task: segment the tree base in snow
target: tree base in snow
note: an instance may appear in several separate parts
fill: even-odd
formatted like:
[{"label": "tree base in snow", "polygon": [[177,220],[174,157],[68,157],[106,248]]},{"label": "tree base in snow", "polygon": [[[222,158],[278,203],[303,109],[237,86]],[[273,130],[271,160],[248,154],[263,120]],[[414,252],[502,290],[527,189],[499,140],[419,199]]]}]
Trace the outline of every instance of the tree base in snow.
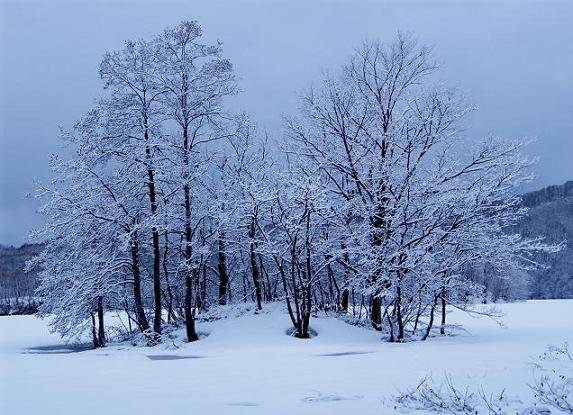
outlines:
[{"label": "tree base in snow", "polygon": [[293,337],[301,339],[310,339],[315,337],[319,334],[316,331],[311,328],[308,329],[308,334],[307,332],[305,336],[296,329],[291,327],[286,332],[287,335]]}]

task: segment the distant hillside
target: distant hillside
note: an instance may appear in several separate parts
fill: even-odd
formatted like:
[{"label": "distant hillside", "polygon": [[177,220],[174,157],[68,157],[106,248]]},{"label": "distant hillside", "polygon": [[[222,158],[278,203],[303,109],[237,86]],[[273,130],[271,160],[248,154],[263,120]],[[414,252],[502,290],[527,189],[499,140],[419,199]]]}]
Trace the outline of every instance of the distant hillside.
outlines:
[{"label": "distant hillside", "polygon": [[24,273],[25,263],[34,256],[40,253],[43,248],[42,244],[25,244],[18,248],[12,247],[8,247],[0,245],[0,315],[10,313],[22,313],[34,311],[33,297],[34,291],[37,285],[37,277],[36,272]]},{"label": "distant hillside", "polygon": [[546,187],[540,190],[534,191],[527,193],[522,196],[523,204],[530,208],[536,207],[540,205],[562,200],[573,197],[573,181],[569,181],[562,185],[554,185]]},{"label": "distant hillside", "polygon": [[527,217],[523,218],[518,226],[518,230],[523,236],[533,237],[540,235],[544,236],[547,242],[556,243],[566,241],[566,247],[560,253],[541,256],[537,259],[550,267],[533,273],[530,288],[530,297],[535,298],[573,298],[573,181],[569,181],[562,185],[550,186],[540,190],[527,193],[523,195],[523,204],[530,209]]}]

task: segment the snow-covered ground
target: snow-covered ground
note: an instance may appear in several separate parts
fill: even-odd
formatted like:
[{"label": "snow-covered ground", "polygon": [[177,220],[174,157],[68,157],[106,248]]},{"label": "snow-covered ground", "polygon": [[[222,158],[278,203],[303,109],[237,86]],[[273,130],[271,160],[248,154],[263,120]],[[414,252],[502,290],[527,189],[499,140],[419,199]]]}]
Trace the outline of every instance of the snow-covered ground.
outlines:
[{"label": "snow-covered ground", "polygon": [[504,389],[528,403],[532,399],[526,384],[531,378],[531,361],[544,350],[548,343],[573,342],[573,300],[554,300],[500,305],[505,314],[506,329],[487,318],[474,319],[457,310],[450,313],[450,323],[462,323],[468,331],[455,336],[402,344],[383,343],[376,332],[352,326],[333,318],[312,319],[311,325],[319,334],[311,340],[299,340],[284,334],[289,327],[288,317],[280,311],[199,324],[198,331],[211,333],[208,337],[177,349],[118,346],[82,351],[66,349],[59,337],[48,332],[46,322],[30,316],[0,317],[0,413],[57,415],[76,414],[290,414],[391,414],[395,410],[382,404],[383,399],[415,383],[423,376],[432,371],[435,381],[450,373],[457,385],[483,386],[486,391]]}]

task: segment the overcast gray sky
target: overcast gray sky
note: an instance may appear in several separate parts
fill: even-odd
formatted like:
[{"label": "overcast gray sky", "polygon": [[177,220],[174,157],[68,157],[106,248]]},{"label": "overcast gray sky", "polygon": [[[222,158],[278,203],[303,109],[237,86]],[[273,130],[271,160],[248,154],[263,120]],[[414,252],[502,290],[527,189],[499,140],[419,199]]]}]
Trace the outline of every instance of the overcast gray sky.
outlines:
[{"label": "overcast gray sky", "polygon": [[337,1],[221,0],[199,1],[52,1],[0,0],[0,245],[25,243],[29,230],[43,222],[36,212],[37,204],[25,196],[34,190],[34,180],[49,180],[48,158],[62,147],[58,140],[59,126],[69,127],[91,104],[101,89],[96,68],[105,51],[123,47],[123,40],[149,36],[184,19],[197,19],[203,26],[207,40],[222,40],[226,54],[233,62],[244,92],[236,100],[236,105],[251,113],[260,126],[275,135],[280,131],[281,114],[295,111],[299,93],[319,78],[324,69],[336,69],[365,38],[391,40],[398,30],[412,33],[421,41],[434,47],[436,57],[442,64],[440,78],[464,90],[479,109],[468,121],[468,135],[475,137],[493,134],[516,138],[527,137],[538,139],[528,150],[541,158],[535,170],[538,177],[531,187],[561,183],[573,177],[573,0],[553,1],[549,0],[365,1],[359,0]]}]

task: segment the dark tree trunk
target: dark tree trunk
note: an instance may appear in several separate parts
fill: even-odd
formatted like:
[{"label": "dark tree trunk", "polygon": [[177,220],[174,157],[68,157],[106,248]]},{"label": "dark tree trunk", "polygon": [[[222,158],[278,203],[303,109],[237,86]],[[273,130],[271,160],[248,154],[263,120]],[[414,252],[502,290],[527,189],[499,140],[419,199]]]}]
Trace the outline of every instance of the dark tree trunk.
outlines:
[{"label": "dark tree trunk", "polygon": [[266,284],[266,288],[264,292],[265,294],[265,301],[272,301],[274,300],[274,296],[272,290],[272,286],[269,277],[269,275],[264,265],[263,260],[261,255],[259,255],[258,258],[259,268],[263,277],[263,281],[266,281],[265,286]]},{"label": "dark tree trunk", "polygon": [[256,227],[256,219],[253,217],[251,221],[249,232],[249,238],[251,239],[250,246],[250,261],[252,273],[252,277],[255,290],[255,297],[258,311],[262,309],[262,293],[260,280],[260,276],[257,263],[257,258],[255,250],[255,244],[254,240]]},{"label": "dark tree trunk", "polygon": [[380,331],[382,330],[382,320],[381,301],[380,297],[376,296],[372,298],[371,321],[372,325],[375,330]]},{"label": "dark tree trunk", "polygon": [[254,250],[254,243],[251,243],[250,250],[250,259],[252,271],[252,277],[255,290],[255,297],[258,311],[262,309],[262,294],[260,280],[256,258],[256,254]]},{"label": "dark tree trunk", "polygon": [[161,280],[160,261],[159,238],[157,227],[152,227],[153,260],[153,280],[154,302],[154,313],[153,330],[160,335],[162,327],[162,313],[161,290]]},{"label": "dark tree trunk", "polygon": [[195,325],[195,320],[193,312],[192,301],[192,279],[188,273],[185,280],[186,285],[185,306],[186,335],[188,342],[192,342],[198,340],[198,336],[196,332]]},{"label": "dark tree trunk", "polygon": [[301,329],[298,337],[305,339],[310,338],[309,327],[311,314],[312,302],[312,292],[309,281],[307,283],[307,287],[303,287],[303,296],[304,296],[301,313]]},{"label": "dark tree trunk", "polygon": [[[184,214],[185,258],[186,262],[185,279],[185,309],[186,331],[188,342],[196,341],[198,338],[195,327],[195,318],[193,310],[193,282],[190,268],[192,256],[192,237],[191,214],[191,189],[190,189],[188,173],[184,174]],[[188,128],[186,124],[183,129],[184,163],[186,171],[189,167],[189,143]]]},{"label": "dark tree trunk", "polygon": [[105,335],[104,316],[103,299],[100,295],[97,299],[97,305],[98,327],[98,337],[99,347],[103,347],[105,345],[106,341]]},{"label": "dark tree trunk", "polygon": [[170,282],[168,266],[168,261],[169,240],[167,232],[165,232],[164,237],[165,241],[164,245],[163,264],[163,269],[164,273],[168,297],[168,321],[175,321],[176,318],[173,306],[174,301],[174,297],[172,288]]},{"label": "dark tree trunk", "polygon": [[273,258],[276,264],[280,274],[284,292],[285,292],[285,300],[287,307],[288,312],[292,323],[296,330],[297,324],[296,319],[291,304],[290,293],[287,282],[286,273],[283,264],[276,255],[273,255]]},{"label": "dark tree trunk", "polygon": [[405,336],[404,324],[403,320],[402,311],[402,295],[400,283],[398,282],[396,293],[395,309],[396,313],[396,317],[398,328],[398,335],[397,337],[398,341],[403,341]]},{"label": "dark tree trunk", "polygon": [[349,292],[348,288],[344,288],[342,291],[341,296],[340,306],[343,313],[345,314],[348,312],[349,300]]},{"label": "dark tree trunk", "polygon": [[246,274],[246,272],[242,272],[243,291],[243,302],[247,303],[249,295],[248,294],[249,289],[248,288],[248,280]]},{"label": "dark tree trunk", "polygon": [[298,337],[306,339],[306,338],[310,338],[309,328],[312,306],[312,275],[311,252],[310,227],[310,211],[307,210],[306,219],[305,249],[306,253],[305,269],[302,273],[302,285],[301,290],[302,294],[301,321],[299,335]]},{"label": "dark tree trunk", "polygon": [[412,330],[412,335],[415,335],[418,327],[419,321],[420,318],[423,311],[422,308],[422,301],[421,294],[419,294],[418,302],[418,306],[416,315],[413,329]]},{"label": "dark tree trunk", "polygon": [[[326,308],[327,309],[331,307],[337,310],[340,304],[340,290],[336,281],[333,268],[329,262],[327,266],[328,284],[328,295],[329,297],[327,303],[329,304],[325,304]],[[332,256],[328,255],[325,257],[326,261],[331,261],[331,257]]]},{"label": "dark tree trunk", "polygon": [[153,280],[154,302],[154,313],[153,330],[160,335],[162,327],[162,313],[161,290],[160,256],[159,245],[159,235],[156,227],[152,227],[153,258]]},{"label": "dark tree trunk", "polygon": [[301,290],[302,298],[300,309],[300,317],[297,326],[297,330],[296,337],[303,339],[310,339],[309,326],[311,314],[312,296],[312,291],[308,279],[308,277],[304,276],[307,272],[303,272],[303,281],[304,285]]},{"label": "dark tree trunk", "polygon": [[161,273],[160,268],[161,258],[159,242],[159,233],[155,223],[157,211],[157,206],[154,171],[152,164],[152,152],[149,143],[149,134],[147,126],[147,119],[145,116],[144,123],[145,128],[144,135],[146,146],[146,157],[148,185],[148,193],[152,218],[152,228],[151,226],[152,240],[153,270],[152,279],[153,277],[154,306],[154,314],[153,329],[157,334],[161,334],[162,316],[161,287]]},{"label": "dark tree trunk", "polygon": [[446,320],[446,291],[445,287],[442,288],[441,297],[441,323],[440,332],[441,336],[446,334],[445,330]]},{"label": "dark tree trunk", "polygon": [[131,265],[133,277],[133,291],[136,322],[139,328],[142,332],[149,329],[149,325],[143,306],[141,292],[141,274],[139,264],[139,250],[138,237],[136,232],[133,232],[131,236],[131,251],[132,263]]},{"label": "dark tree trunk", "polygon": [[[385,211],[383,206],[379,206],[378,211],[371,219],[371,224],[374,229],[374,233],[372,241],[372,245],[375,247],[381,246],[383,242],[382,233],[384,226]],[[382,320],[380,292],[376,290],[373,296],[372,302],[371,323],[375,330],[382,331]],[[373,285],[377,284],[381,277],[381,270],[377,269],[372,273],[371,282]],[[381,191],[383,191],[382,187]]]},{"label": "dark tree trunk", "polygon": [[349,300],[349,271],[346,265],[350,264],[349,263],[349,257],[348,253],[344,244],[343,243],[342,247],[344,251],[343,255],[343,259],[345,264],[344,271],[344,282],[343,289],[341,295],[340,301],[340,305],[342,312],[346,314],[348,312]]},{"label": "dark tree trunk", "polygon": [[297,261],[296,252],[297,239],[295,235],[292,242],[292,245],[290,254],[291,258],[290,275],[292,291],[292,299],[294,302],[295,310],[294,308],[296,322],[295,327],[296,331],[298,337],[302,331],[301,305],[302,295],[299,291],[298,283],[297,278],[297,272],[300,273],[296,265]]},{"label": "dark tree trunk", "polygon": [[200,301],[201,305],[199,309],[201,310],[205,310],[207,309],[209,305],[208,303],[207,288],[208,283],[207,278],[207,267],[203,265],[202,270],[202,277],[200,287]]},{"label": "dark tree trunk", "polygon": [[220,231],[218,242],[218,272],[219,276],[218,299],[219,305],[223,305],[227,304],[227,289],[229,282],[229,278],[227,273],[226,264],[226,255],[225,248],[224,233]]},{"label": "dark tree trunk", "polygon": [[429,336],[431,332],[432,326],[433,328],[435,309],[437,305],[438,297],[439,296],[435,296],[432,305],[430,312],[430,318],[428,326],[424,335],[422,338],[423,342],[425,339],[426,341]]},{"label": "dark tree trunk", "polygon": [[128,330],[128,332],[131,336],[132,332],[132,321],[135,321],[132,316],[131,313],[131,308],[130,310],[129,303],[127,296],[122,303],[123,309],[127,316]]},{"label": "dark tree trunk", "polygon": [[[188,268],[185,272],[185,284],[186,288],[185,293],[185,315],[187,340],[190,342],[198,340],[195,328],[195,322],[193,308],[193,282],[191,272]],[[187,262],[187,267],[191,267],[192,247],[192,233],[190,221],[191,212],[190,201],[190,190],[187,184],[184,186],[185,200],[185,214],[186,218],[185,229],[185,258]]]},{"label": "dark tree trunk", "polygon": [[390,330],[390,335],[389,342],[394,342],[395,340],[394,329],[394,325],[392,321],[392,319],[389,313],[387,312],[386,311],[386,316],[388,321],[388,325]]},{"label": "dark tree trunk", "polygon": [[94,313],[91,313],[92,329],[92,341],[94,348],[99,348],[99,341],[96,330],[96,322],[95,318]]}]

